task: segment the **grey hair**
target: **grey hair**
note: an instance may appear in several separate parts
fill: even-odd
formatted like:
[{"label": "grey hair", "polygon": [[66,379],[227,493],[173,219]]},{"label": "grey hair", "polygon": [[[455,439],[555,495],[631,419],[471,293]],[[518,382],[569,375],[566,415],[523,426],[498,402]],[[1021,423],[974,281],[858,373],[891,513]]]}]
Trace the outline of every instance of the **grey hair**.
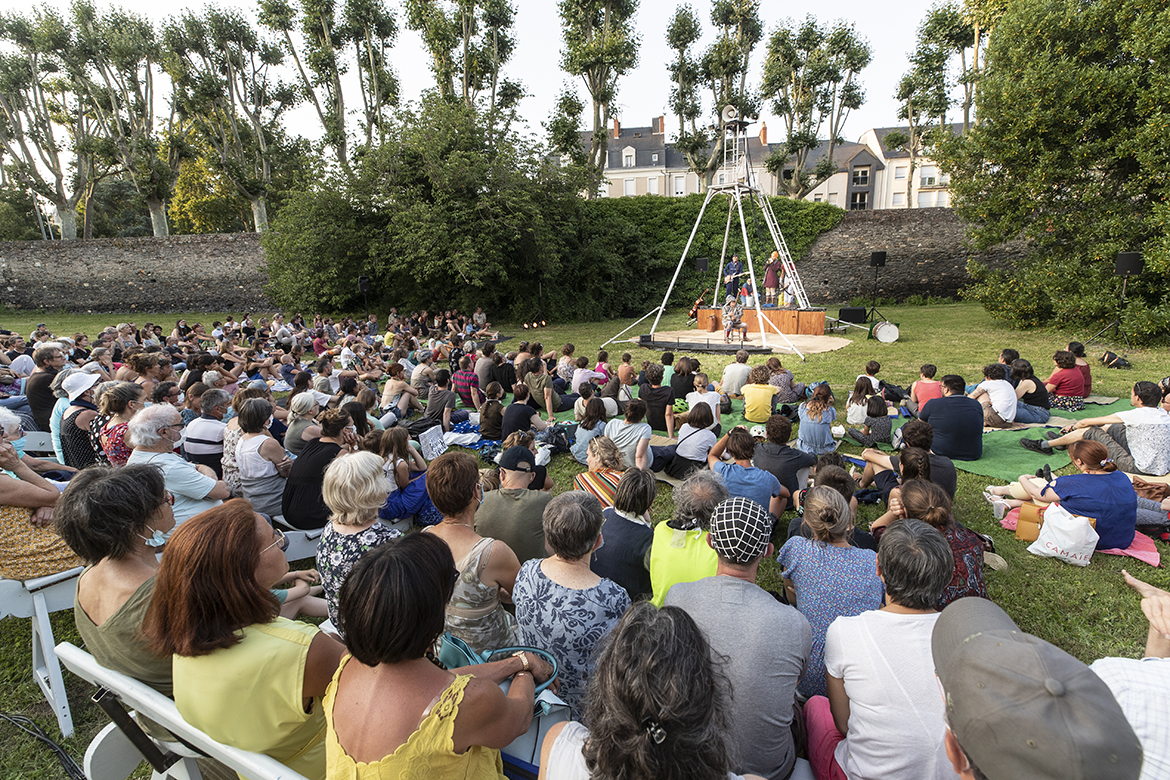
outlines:
[{"label": "grey hair", "polygon": [[916,519],[900,519],[891,524],[882,536],[879,545],[878,562],[885,585],[887,598],[906,608],[924,610],[935,609],[954,572],[954,557],[949,543],[940,531],[927,523]]},{"label": "grey hair", "polygon": [[582,752],[592,780],[726,780],[732,759],[726,735],[730,733],[730,684],[702,631],[684,610],[669,606],[658,609],[648,602],[639,602],[630,607],[603,644],[589,683],[585,719],[590,725],[590,735]]},{"label": "grey hair", "polygon": [[803,501],[804,520],[817,541],[828,542],[843,539],[848,535],[852,525],[852,514],[849,505],[839,491],[824,485],[810,488]]},{"label": "grey hair", "polygon": [[225,390],[213,388],[205,392],[200,398],[200,407],[202,412],[209,415],[212,409],[230,402],[231,396]]},{"label": "grey hair", "polygon": [[68,397],[68,393],[63,389],[63,381],[71,375],[82,370],[77,367],[67,367],[60,370],[54,377],[50,385],[50,389],[54,396],[59,399]]},{"label": "grey hair", "polygon": [[3,429],[6,435],[10,432],[24,425],[20,417],[8,408],[0,407],[0,429]]},{"label": "grey hair", "polygon": [[670,523],[671,527],[683,530],[698,528],[708,530],[711,516],[716,505],[730,497],[729,492],[721,476],[712,471],[704,469],[691,474],[672,492],[675,505],[675,517]]},{"label": "grey hair", "polygon": [[614,498],[614,507],[622,511],[640,515],[649,510],[653,503],[657,493],[657,483],[653,473],[648,469],[632,468],[626,470],[619,481]]},{"label": "grey hair", "polygon": [[156,404],[142,410],[131,419],[128,425],[128,431],[129,441],[132,447],[153,447],[163,440],[159,432],[163,427],[173,427],[178,424],[174,420],[180,417],[179,412],[169,404]]},{"label": "grey hair", "polygon": [[202,380],[208,387],[212,387],[215,382],[223,378],[223,375],[217,371],[205,371]]},{"label": "grey hair", "polygon": [[289,410],[290,416],[294,419],[305,419],[309,417],[309,413],[314,406],[318,405],[316,398],[312,393],[304,392],[295,396],[289,404]]},{"label": "grey hair", "polygon": [[578,561],[591,552],[604,522],[601,504],[595,496],[583,491],[568,491],[553,498],[547,505],[543,514],[543,526],[546,544],[555,555],[567,561]]}]

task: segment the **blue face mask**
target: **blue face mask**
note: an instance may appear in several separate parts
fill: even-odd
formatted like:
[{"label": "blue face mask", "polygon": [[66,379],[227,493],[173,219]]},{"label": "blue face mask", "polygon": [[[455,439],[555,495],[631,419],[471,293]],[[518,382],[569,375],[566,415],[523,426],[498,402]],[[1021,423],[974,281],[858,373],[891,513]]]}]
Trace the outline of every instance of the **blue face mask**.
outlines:
[{"label": "blue face mask", "polygon": [[158,529],[154,529],[151,537],[138,536],[144,539],[145,543],[148,547],[157,548],[163,547],[167,542],[174,530],[172,527],[171,531],[165,533]]},{"label": "blue face mask", "polygon": [[22,459],[25,453],[26,436],[19,437],[21,438],[9,440],[9,442],[14,448],[18,457]]}]

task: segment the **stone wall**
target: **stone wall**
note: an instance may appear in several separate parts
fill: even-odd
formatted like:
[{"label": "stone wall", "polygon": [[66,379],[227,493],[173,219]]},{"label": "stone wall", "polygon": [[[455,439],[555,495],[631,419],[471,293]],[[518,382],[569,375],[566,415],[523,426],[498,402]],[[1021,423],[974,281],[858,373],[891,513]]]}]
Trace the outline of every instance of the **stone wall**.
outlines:
[{"label": "stone wall", "polygon": [[1000,269],[1010,267],[1026,253],[1026,242],[1016,241],[979,253],[970,251],[964,223],[948,208],[847,212],[839,226],[816,239],[805,259],[797,261],[797,269],[811,301],[820,304],[844,302],[856,297],[871,298],[874,286],[874,269],[868,267],[871,251],[887,251],[887,265],[878,271],[878,296],[903,300],[911,295],[952,296],[971,282],[966,270],[967,259],[974,257]]},{"label": "stone wall", "polygon": [[262,269],[264,257],[257,233],[171,236],[166,238],[130,238],[63,241],[0,242],[0,305],[14,308],[79,311],[83,312],[254,311],[272,308],[263,291],[267,278]]}]

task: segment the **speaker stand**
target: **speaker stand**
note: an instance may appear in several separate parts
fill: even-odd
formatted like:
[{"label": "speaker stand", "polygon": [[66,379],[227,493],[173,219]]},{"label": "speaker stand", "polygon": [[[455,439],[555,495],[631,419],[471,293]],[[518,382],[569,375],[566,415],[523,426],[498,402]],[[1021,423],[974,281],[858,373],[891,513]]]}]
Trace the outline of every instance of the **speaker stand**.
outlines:
[{"label": "speaker stand", "polygon": [[876,304],[878,287],[878,278],[879,266],[874,266],[874,278],[872,298],[872,304],[866,316],[865,322],[879,322],[887,320],[883,314],[876,308]]},{"label": "speaker stand", "polygon": [[1086,344],[1090,344],[1099,340],[1108,330],[1113,329],[1113,341],[1120,334],[1128,350],[1132,348],[1126,333],[1122,328],[1122,323],[1121,316],[1124,311],[1126,304],[1126,292],[1128,276],[1123,276],[1123,284],[1119,303],[1118,316],[1086,341]]}]

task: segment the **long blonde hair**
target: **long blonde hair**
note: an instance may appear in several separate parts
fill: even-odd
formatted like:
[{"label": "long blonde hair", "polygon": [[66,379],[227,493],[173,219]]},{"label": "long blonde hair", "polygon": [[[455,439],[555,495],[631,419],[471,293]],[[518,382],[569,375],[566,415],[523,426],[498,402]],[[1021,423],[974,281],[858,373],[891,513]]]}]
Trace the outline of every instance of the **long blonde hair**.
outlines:
[{"label": "long blonde hair", "polygon": [[810,399],[806,404],[806,410],[809,418],[819,422],[822,418],[823,412],[833,405],[833,399],[830,388],[827,384],[821,384],[815,388]]}]

